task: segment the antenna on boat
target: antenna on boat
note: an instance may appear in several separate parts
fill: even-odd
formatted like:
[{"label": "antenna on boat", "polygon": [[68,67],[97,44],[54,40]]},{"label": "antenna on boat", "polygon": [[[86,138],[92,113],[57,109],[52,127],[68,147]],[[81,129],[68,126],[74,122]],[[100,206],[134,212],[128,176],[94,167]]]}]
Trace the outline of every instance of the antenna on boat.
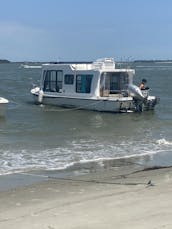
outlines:
[{"label": "antenna on boat", "polygon": [[121,70],[122,66],[123,60],[121,56],[119,63],[119,67]]},{"label": "antenna on boat", "polygon": [[129,63],[130,63],[131,56],[130,56],[128,57],[127,58],[126,63],[127,65],[127,69],[130,69]]},{"label": "antenna on boat", "polygon": [[58,55],[57,62],[60,62],[61,61],[61,57],[59,56]]}]

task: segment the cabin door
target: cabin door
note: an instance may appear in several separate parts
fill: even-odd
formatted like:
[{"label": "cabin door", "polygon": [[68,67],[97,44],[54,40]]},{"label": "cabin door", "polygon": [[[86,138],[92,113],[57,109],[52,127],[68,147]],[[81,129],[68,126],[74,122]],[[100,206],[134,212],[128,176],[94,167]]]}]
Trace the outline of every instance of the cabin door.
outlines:
[{"label": "cabin door", "polygon": [[109,76],[105,73],[104,72],[101,76],[100,81],[100,95],[101,97],[108,96],[109,96],[110,90],[110,77],[107,77]]},{"label": "cabin door", "polygon": [[102,73],[100,81],[100,96],[109,96],[109,94],[114,95],[112,94],[117,94],[121,93],[122,90],[126,90],[126,85],[127,85],[129,81],[129,77],[127,73],[119,72],[106,72]]},{"label": "cabin door", "polygon": [[91,91],[91,87],[92,77],[94,76],[90,75],[86,75],[82,74],[84,75],[77,75],[76,80],[76,92],[81,93],[90,93]]}]

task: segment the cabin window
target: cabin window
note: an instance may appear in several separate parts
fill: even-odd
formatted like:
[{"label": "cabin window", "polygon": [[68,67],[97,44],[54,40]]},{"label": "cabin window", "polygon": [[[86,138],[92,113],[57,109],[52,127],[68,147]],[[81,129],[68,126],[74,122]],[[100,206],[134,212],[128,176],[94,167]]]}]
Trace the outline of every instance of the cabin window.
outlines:
[{"label": "cabin window", "polygon": [[74,82],[74,75],[70,74],[66,74],[64,80],[65,78],[65,84],[72,85]]},{"label": "cabin window", "polygon": [[105,72],[101,75],[100,84],[100,89],[101,94],[106,92],[106,94],[114,94],[118,93],[122,90],[125,90],[127,85],[129,81],[129,78],[128,73],[124,72]]},{"label": "cabin window", "polygon": [[77,75],[76,78],[76,92],[79,93],[90,93],[91,91],[91,86],[93,75]]},{"label": "cabin window", "polygon": [[61,92],[62,88],[63,74],[64,73],[60,70],[48,70],[44,72],[44,91],[51,92]]}]

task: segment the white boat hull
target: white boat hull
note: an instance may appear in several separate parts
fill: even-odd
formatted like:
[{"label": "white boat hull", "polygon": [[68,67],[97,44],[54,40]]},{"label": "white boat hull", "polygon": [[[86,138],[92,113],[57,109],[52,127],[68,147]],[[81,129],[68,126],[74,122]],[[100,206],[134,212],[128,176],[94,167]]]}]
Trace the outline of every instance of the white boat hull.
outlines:
[{"label": "white boat hull", "polygon": [[[101,97],[93,99],[93,98],[88,99],[80,98],[73,98],[58,96],[60,97],[54,96],[44,95],[41,102],[39,100],[39,95],[37,94],[33,94],[34,99],[35,103],[39,103],[48,105],[52,105],[69,108],[89,110],[107,112],[127,112],[136,111],[136,106],[135,102],[132,97],[123,97],[119,98],[107,97]],[[145,109],[143,108],[145,110],[152,110],[154,107],[153,101],[156,99],[152,97],[150,101],[149,100],[149,105],[145,106]]]}]

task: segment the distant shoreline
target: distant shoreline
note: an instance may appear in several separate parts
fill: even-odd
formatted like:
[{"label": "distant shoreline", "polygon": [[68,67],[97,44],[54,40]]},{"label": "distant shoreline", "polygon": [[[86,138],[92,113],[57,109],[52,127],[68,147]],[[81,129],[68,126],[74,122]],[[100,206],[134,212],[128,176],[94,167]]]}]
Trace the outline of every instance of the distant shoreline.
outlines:
[{"label": "distant shoreline", "polygon": [[167,62],[171,63],[172,61],[172,60],[134,60],[133,62],[137,63],[138,62],[142,62],[151,63],[149,62],[154,63],[157,62],[155,63],[160,62]]},{"label": "distant shoreline", "polygon": [[[163,59],[151,60],[152,59],[148,60],[140,59],[141,60],[136,60],[120,61],[116,60],[117,63],[131,63],[129,62],[136,63],[156,63],[160,62],[161,64],[161,62],[172,63],[172,60],[167,59],[169,60],[164,59],[162,60]],[[21,64],[25,63],[29,64],[34,63],[58,63],[58,60],[57,62],[47,61],[11,61],[4,59],[0,59],[0,64],[7,63],[21,63]],[[77,62],[74,60],[75,61],[69,61],[72,62]],[[68,61],[62,61],[65,62],[70,62]],[[83,62],[89,62],[87,61],[82,61]],[[78,62],[82,62],[80,61],[76,61]]]},{"label": "distant shoreline", "polygon": [[0,59],[0,63],[12,63],[8,60],[4,59]]}]

